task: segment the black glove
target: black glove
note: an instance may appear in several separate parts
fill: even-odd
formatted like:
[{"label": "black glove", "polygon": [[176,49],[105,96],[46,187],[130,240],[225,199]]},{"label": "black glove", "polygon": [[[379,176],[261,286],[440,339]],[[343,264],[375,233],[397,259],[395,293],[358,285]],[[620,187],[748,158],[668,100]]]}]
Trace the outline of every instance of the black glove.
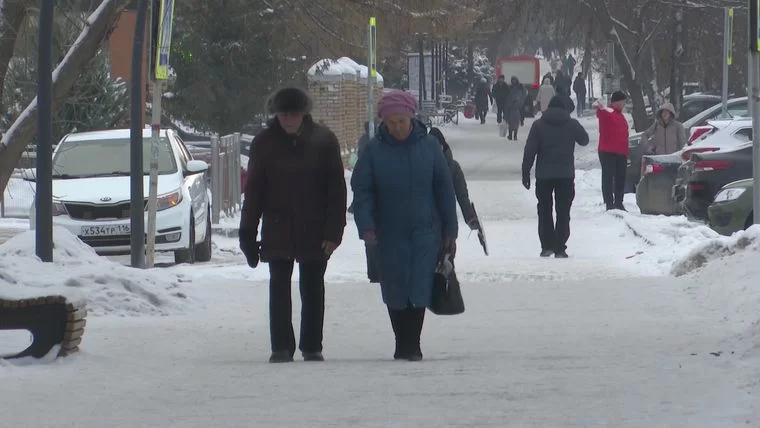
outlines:
[{"label": "black glove", "polygon": [[260,247],[260,243],[256,241],[256,233],[246,229],[239,229],[239,245],[246,258],[248,266],[252,268],[256,268],[260,260],[259,255]]},{"label": "black glove", "polygon": [[530,173],[526,174],[523,174],[522,179],[522,183],[524,187],[528,190],[530,189],[531,185]]}]

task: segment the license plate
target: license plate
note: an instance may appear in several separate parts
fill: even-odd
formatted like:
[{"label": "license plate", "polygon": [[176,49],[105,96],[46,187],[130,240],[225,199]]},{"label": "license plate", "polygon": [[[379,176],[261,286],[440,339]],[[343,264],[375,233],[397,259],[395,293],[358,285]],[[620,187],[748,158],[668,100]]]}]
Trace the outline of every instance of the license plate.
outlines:
[{"label": "license plate", "polygon": [[112,225],[90,226],[83,226],[80,231],[80,236],[90,237],[97,236],[129,235],[131,233],[131,229],[129,224],[125,224],[121,225]]}]

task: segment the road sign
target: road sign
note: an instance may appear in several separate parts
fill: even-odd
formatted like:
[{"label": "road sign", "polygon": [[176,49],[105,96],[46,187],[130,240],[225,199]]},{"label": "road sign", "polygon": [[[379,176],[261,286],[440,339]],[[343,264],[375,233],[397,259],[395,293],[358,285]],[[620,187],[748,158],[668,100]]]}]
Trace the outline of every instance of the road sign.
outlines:
[{"label": "road sign", "polygon": [[155,80],[167,80],[169,69],[169,58],[171,46],[171,41],[174,7],[174,0],[156,0],[160,3],[156,39],[154,42],[156,47],[155,51],[154,68],[154,72]]}]

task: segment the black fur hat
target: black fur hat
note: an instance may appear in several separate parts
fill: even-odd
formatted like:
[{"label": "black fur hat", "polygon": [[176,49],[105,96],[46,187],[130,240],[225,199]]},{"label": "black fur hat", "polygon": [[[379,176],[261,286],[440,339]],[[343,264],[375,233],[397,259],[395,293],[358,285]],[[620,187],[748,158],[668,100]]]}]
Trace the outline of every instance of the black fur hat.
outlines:
[{"label": "black fur hat", "polygon": [[311,114],[312,103],[310,98],[306,91],[295,87],[288,87],[279,90],[270,97],[268,101],[268,109],[270,114],[285,113],[300,113]]}]

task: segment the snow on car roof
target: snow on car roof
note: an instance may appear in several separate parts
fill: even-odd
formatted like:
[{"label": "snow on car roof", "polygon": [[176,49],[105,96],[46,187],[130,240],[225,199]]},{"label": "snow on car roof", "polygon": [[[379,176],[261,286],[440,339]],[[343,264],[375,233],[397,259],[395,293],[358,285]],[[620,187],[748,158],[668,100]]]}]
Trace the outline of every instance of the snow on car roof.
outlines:
[{"label": "snow on car roof", "polygon": [[[76,133],[70,134],[64,137],[65,141],[80,141],[103,140],[121,140],[130,138],[131,134],[131,129],[113,129],[111,130],[102,130]],[[143,138],[151,138],[151,129],[148,127],[143,128]],[[168,134],[168,129],[162,129],[161,133],[165,138]]]}]

